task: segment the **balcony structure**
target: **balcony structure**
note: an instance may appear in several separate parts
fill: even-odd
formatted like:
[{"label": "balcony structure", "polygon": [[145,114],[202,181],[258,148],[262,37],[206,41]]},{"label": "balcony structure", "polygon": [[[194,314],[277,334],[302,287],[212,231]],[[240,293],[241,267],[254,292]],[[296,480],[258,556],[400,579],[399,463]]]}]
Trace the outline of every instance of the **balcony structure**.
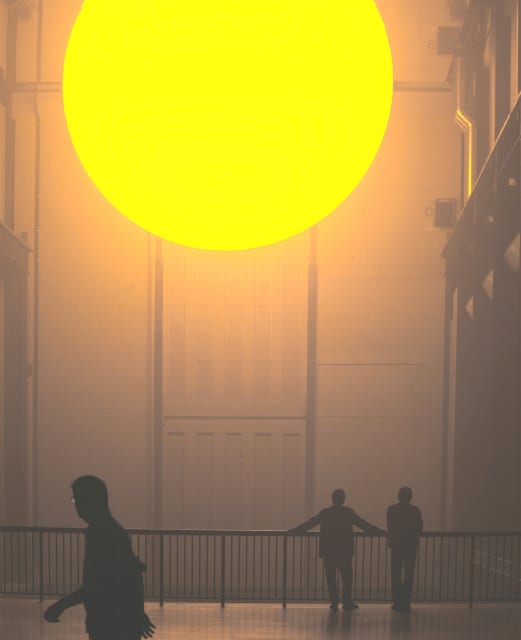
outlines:
[{"label": "balcony structure", "polygon": [[[355,637],[361,640],[391,640],[412,637],[416,640],[487,640],[492,637],[504,640],[518,640],[521,627],[521,533],[493,532],[425,533],[420,542],[412,609],[409,615],[390,611],[389,562],[386,537],[355,534],[354,593],[361,606],[357,611],[329,611],[322,565],[317,557],[318,537],[315,532],[293,537],[282,531],[158,531],[134,530],[129,532],[135,552],[146,562],[146,611],[157,627],[157,640],[180,638],[202,639],[255,638],[282,640]],[[64,613],[60,624],[47,624],[42,617],[44,609],[57,597],[80,586],[84,536],[81,529],[5,528],[0,528],[0,636],[15,640],[33,638],[44,640],[73,640],[84,637],[84,609],[78,606]]]},{"label": "balcony structure", "polygon": [[445,460],[447,465],[448,523],[455,528],[477,528],[486,523],[489,528],[518,528],[521,516],[521,478],[520,363],[520,280],[521,180],[520,163],[521,99],[519,99],[504,124],[475,184],[444,250],[446,270],[445,368],[444,413]]},{"label": "balcony structure", "polygon": [[[223,607],[232,602],[275,602],[284,608],[295,603],[326,603],[328,599],[324,570],[318,555],[318,534],[289,535],[283,531],[159,530],[129,530],[134,551],[147,566],[145,577],[145,597],[163,604],[167,602],[217,602]],[[470,607],[479,602],[521,602],[521,532],[467,532],[425,532],[420,539],[412,600],[418,603],[464,603]],[[0,529],[0,593],[9,596],[32,596],[42,601],[48,597],[59,597],[80,587],[82,578],[83,529],[22,528],[4,527]],[[367,603],[391,602],[390,556],[385,536],[356,533],[353,566],[353,592],[356,600]]]}]

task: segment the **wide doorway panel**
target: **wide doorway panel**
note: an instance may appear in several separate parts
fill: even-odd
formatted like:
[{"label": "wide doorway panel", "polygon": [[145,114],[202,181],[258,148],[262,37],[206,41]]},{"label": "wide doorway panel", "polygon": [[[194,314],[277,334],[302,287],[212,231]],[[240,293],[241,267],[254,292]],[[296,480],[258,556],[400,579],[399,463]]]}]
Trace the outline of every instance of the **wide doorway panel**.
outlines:
[{"label": "wide doorway panel", "polygon": [[163,450],[163,485],[162,524],[163,528],[223,529],[279,529],[294,526],[304,517],[305,459],[305,423],[303,419],[257,420],[196,419],[192,420],[168,420],[164,431]]}]

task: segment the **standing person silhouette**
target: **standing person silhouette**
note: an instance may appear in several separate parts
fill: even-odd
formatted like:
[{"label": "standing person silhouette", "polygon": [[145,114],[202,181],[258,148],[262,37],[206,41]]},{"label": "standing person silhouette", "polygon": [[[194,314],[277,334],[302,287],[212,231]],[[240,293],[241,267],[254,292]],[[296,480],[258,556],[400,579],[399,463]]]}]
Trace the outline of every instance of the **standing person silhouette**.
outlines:
[{"label": "standing person silhouette", "polygon": [[49,622],[59,622],[60,615],[69,607],[83,603],[86,611],[86,628],[90,640],[138,640],[152,637],[155,627],[144,611],[144,590],[142,574],[146,566],[134,555],[128,534],[113,517],[108,507],[108,492],[105,484],[99,477],[86,475],[78,478],[72,483],[73,500],[78,516],[87,523],[82,587],[76,591],[62,598],[47,608],[43,617]]},{"label": "standing person silhouette", "polygon": [[389,532],[389,544],[391,551],[392,609],[401,612],[409,612],[419,537],[423,529],[423,524],[421,512],[417,506],[410,504],[412,497],[412,490],[408,487],[402,487],[398,493],[399,502],[388,507],[387,512],[387,524]]},{"label": "standing person silhouette", "polygon": [[316,515],[293,529],[287,531],[291,534],[300,534],[320,524],[319,547],[319,557],[323,558],[330,600],[330,608],[334,611],[338,610],[337,568],[340,572],[343,585],[343,608],[347,610],[357,609],[358,605],[352,600],[352,581],[353,577],[352,562],[354,551],[353,525],[369,533],[386,534],[386,532],[362,519],[349,507],[344,506],[346,495],[343,489],[336,489],[332,494],[332,505],[323,509]]}]

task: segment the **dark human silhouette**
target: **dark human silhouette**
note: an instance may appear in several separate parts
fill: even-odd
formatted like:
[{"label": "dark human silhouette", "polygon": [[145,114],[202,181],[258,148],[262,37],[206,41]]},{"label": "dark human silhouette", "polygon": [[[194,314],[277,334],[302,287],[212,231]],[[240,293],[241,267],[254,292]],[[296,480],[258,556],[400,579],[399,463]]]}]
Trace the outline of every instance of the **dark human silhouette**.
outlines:
[{"label": "dark human silhouette", "polygon": [[76,591],[62,598],[47,608],[43,617],[49,622],[59,622],[60,615],[69,607],[83,603],[86,611],[86,628],[90,640],[138,640],[142,637],[149,638],[153,635],[155,627],[144,611],[144,596],[143,573],[145,566],[133,552],[128,534],[113,517],[109,509],[107,487],[102,480],[94,476],[81,476],[72,483],[73,500],[78,515],[89,525],[85,532],[86,539],[82,586]]},{"label": "dark human silhouette", "polygon": [[412,497],[412,490],[408,487],[402,487],[398,493],[399,502],[387,508],[387,523],[389,534],[389,545],[391,549],[392,610],[403,612],[409,612],[412,591],[414,571],[417,556],[418,540],[423,528],[423,524],[421,512],[417,506],[410,504]]},{"label": "dark human silhouette", "polygon": [[362,519],[349,507],[344,506],[346,495],[342,489],[336,489],[332,494],[332,505],[323,509],[315,516],[287,532],[293,534],[302,533],[320,524],[319,547],[319,556],[323,559],[330,598],[330,608],[334,611],[338,610],[337,568],[340,572],[343,586],[343,608],[349,610],[359,608],[352,598],[352,560],[354,553],[353,525],[369,533],[386,534],[386,532]]}]

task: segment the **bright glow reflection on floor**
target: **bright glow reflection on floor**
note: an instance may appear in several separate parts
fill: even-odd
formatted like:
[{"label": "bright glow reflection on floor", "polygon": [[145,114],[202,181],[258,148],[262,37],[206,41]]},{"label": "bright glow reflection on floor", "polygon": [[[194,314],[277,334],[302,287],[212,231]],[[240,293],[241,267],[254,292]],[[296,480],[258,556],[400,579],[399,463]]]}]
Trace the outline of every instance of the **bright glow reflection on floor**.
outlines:
[{"label": "bright glow reflection on floor", "polygon": [[[216,603],[192,604],[168,603],[161,609],[157,603],[147,603],[147,612],[157,625],[156,640],[232,640],[319,640],[323,638],[355,638],[359,640],[490,640],[518,640],[521,636],[521,609],[520,605],[478,604],[471,610],[465,605],[417,605],[408,617],[391,612],[388,605],[363,605],[354,613],[330,613],[326,605],[291,605],[284,611],[279,604],[229,604],[223,609]],[[0,598],[0,637],[7,640],[78,640],[86,638],[83,621],[84,615],[81,607],[70,610],[64,615],[61,623],[52,625],[44,622],[40,615],[47,604],[41,605],[36,600]]]}]

